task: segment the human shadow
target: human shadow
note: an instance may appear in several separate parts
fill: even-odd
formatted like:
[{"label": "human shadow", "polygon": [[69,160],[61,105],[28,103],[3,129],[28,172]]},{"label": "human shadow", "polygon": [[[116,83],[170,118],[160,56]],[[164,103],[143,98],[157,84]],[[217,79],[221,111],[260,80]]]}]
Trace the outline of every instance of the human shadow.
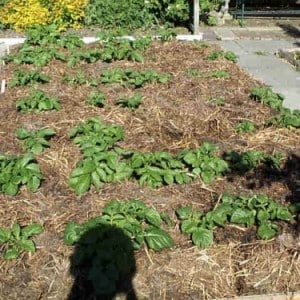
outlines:
[{"label": "human shadow", "polygon": [[108,300],[113,299],[118,294],[125,294],[127,300],[133,300],[137,299],[132,283],[132,279],[136,271],[136,266],[135,262],[133,244],[129,237],[120,229],[115,226],[100,224],[98,226],[87,231],[76,244],[75,249],[71,258],[71,273],[74,277],[74,283],[68,296],[67,300]]}]

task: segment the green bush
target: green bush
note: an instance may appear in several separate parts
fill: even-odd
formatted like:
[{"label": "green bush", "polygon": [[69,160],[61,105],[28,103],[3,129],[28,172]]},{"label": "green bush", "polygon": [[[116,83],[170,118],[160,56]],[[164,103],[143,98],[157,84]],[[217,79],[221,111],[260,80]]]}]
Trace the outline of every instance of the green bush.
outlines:
[{"label": "green bush", "polygon": [[165,22],[182,23],[189,19],[189,4],[187,0],[121,0],[117,1],[105,0],[91,0],[85,12],[85,21],[87,25],[99,25],[104,28],[115,28],[115,27],[131,29],[144,28],[149,28],[152,24]]}]

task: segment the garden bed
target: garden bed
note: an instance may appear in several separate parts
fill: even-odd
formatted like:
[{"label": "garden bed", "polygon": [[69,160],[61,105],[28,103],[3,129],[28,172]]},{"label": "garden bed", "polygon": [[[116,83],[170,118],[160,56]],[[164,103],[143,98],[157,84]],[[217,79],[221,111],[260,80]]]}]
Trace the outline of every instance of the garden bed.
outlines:
[{"label": "garden bed", "polygon": [[[172,223],[164,226],[174,240],[174,247],[156,253],[145,246],[135,253],[136,271],[132,278],[133,286],[138,299],[204,299],[261,294],[300,291],[299,222],[296,215],[291,222],[279,221],[277,237],[267,241],[257,240],[256,227],[230,224],[216,229],[214,233],[214,245],[204,249],[194,246],[189,237],[180,233],[180,223],[174,211],[179,207],[190,205],[196,210],[207,212],[217,206],[220,201],[220,194],[229,193],[237,196],[264,194],[287,206],[298,201],[300,184],[299,129],[265,125],[265,121],[276,115],[276,110],[249,97],[253,87],[262,85],[247,74],[231,59],[227,59],[222,55],[212,55],[221,51],[217,46],[200,42],[155,41],[143,52],[144,62],[126,60],[109,62],[98,60],[93,63],[77,61],[73,67],[68,67],[66,63],[57,59],[37,69],[52,78],[48,83],[39,84],[39,88],[48,95],[58,97],[62,109],[23,113],[16,109],[16,101],[29,95],[34,86],[27,85],[7,88],[0,98],[0,153],[22,155],[25,151],[21,141],[16,138],[16,129],[21,127],[30,131],[45,127],[52,127],[56,133],[50,141],[50,147],[35,156],[44,178],[40,186],[34,194],[23,186],[15,197],[0,194],[0,227],[9,227],[16,222],[24,226],[33,222],[43,224],[44,232],[34,238],[38,250],[31,254],[24,253],[16,260],[1,261],[0,288],[0,299],[67,299],[74,280],[70,272],[70,261],[74,248],[64,244],[63,237],[66,224],[71,221],[84,222],[100,213],[105,204],[114,199],[124,200],[139,199],[149,206],[170,215]],[[138,151],[142,153],[162,151],[175,155],[184,150],[198,148],[205,142],[214,144],[218,147],[217,154],[222,159],[228,151],[244,152],[250,150],[261,151],[270,155],[283,152],[278,168],[270,168],[261,161],[251,170],[228,171],[219,174],[209,183],[201,177],[187,184],[172,184],[168,179],[160,188],[151,188],[140,184],[135,177],[116,183],[105,183],[97,192],[94,186],[78,196],[68,184],[70,175],[83,155],[68,134],[71,129],[93,116],[97,116],[107,124],[121,125],[126,136],[116,144],[122,149]],[[123,79],[111,84],[98,83],[103,71],[117,69],[152,70],[168,76],[167,82],[163,79],[140,86],[126,85]],[[33,65],[16,65],[10,61],[1,70],[1,75],[10,85],[18,69],[37,70]],[[141,103],[136,109],[115,105],[120,97],[132,97],[136,92],[142,95]],[[90,93],[101,91],[105,96],[105,101],[97,107],[86,102]],[[241,133],[237,126],[243,121],[252,121],[256,129],[251,132]],[[88,54],[89,49],[98,48],[98,44],[82,46]]]}]

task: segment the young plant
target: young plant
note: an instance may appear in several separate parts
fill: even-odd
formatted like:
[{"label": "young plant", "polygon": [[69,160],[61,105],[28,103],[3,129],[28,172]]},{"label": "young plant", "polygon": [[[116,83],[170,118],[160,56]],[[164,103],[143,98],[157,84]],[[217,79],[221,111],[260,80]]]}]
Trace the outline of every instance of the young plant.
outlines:
[{"label": "young plant", "polygon": [[25,149],[34,154],[38,154],[42,152],[45,148],[50,146],[50,144],[48,140],[55,135],[55,131],[54,130],[50,128],[46,128],[35,131],[29,131],[24,128],[18,128],[16,131],[16,135],[18,139],[23,140],[23,145]]},{"label": "young plant", "polygon": [[45,83],[49,82],[51,78],[49,76],[38,71],[19,70],[15,70],[13,76],[13,77],[9,83],[9,87],[26,86],[24,85],[39,83]]},{"label": "young plant", "polygon": [[21,186],[24,185],[32,192],[36,192],[40,185],[43,178],[41,171],[32,154],[28,153],[22,156],[0,155],[0,191],[6,195],[13,196],[17,194]]},{"label": "young plant", "polygon": [[161,151],[158,151],[153,153],[133,153],[131,160],[131,166],[134,171],[133,176],[139,181],[140,185],[146,185],[152,188],[156,188],[160,187],[164,185],[170,185],[174,183],[180,183],[178,184],[188,183],[192,181],[191,177],[187,175],[187,171],[184,164],[169,153]]},{"label": "young plant", "polygon": [[290,128],[300,128],[300,111],[298,110],[291,111],[290,109],[284,108],[283,108],[281,112],[273,117],[266,121],[266,125],[269,126],[283,127]]},{"label": "young plant", "polygon": [[116,142],[124,138],[124,133],[122,127],[117,125],[110,124],[106,124],[96,117],[91,117],[85,123],[81,123],[69,131],[69,137],[74,139],[74,143],[79,145],[80,149],[85,157],[91,157],[105,151],[110,150],[114,147]]},{"label": "young plant", "polygon": [[123,181],[131,177],[133,171],[131,167],[126,162],[122,161],[118,154],[114,151],[97,152],[91,157],[85,158],[78,163],[76,167],[71,173],[69,179],[69,186],[74,190],[77,195],[81,195],[85,193],[90,190],[93,185],[96,191],[98,192],[104,183],[112,183],[119,182]]},{"label": "young plant", "polygon": [[211,72],[207,75],[210,77],[215,78],[229,78],[230,76],[228,71],[222,70],[218,70],[216,71]]},{"label": "young plant", "polygon": [[269,105],[270,107],[279,111],[283,110],[282,109],[282,105],[284,98],[282,95],[277,93],[273,92],[271,88],[266,86],[261,87],[257,86],[252,88],[250,95],[251,98],[257,101],[259,101],[263,104]]},{"label": "young plant", "polygon": [[95,79],[88,79],[82,71],[78,71],[75,75],[69,75],[64,77],[63,80],[63,81],[68,83],[71,84],[78,85],[82,85],[86,84],[90,86],[98,86],[98,81]]},{"label": "young plant", "polygon": [[178,158],[187,165],[191,172],[193,177],[199,177],[206,183],[210,183],[216,176],[220,176],[223,173],[228,170],[228,166],[227,162],[215,156],[214,154],[218,148],[214,145],[206,142],[205,141],[200,148],[192,150],[185,150],[178,154]]},{"label": "young plant", "polygon": [[213,223],[208,222],[208,220],[202,212],[198,211],[194,211],[190,205],[186,207],[181,207],[176,210],[176,214],[181,222],[180,226],[181,232],[190,236],[192,240],[193,244],[199,247],[204,248],[210,247],[213,243]]},{"label": "young plant", "polygon": [[223,58],[229,61],[236,63],[238,58],[236,54],[230,51],[222,51],[214,50],[216,51],[212,51],[207,57],[208,60],[216,60],[223,59]]},{"label": "young plant", "polygon": [[136,93],[131,97],[127,98],[125,97],[121,97],[117,99],[117,105],[121,105],[122,107],[126,107],[132,109],[130,110],[134,110],[138,108],[142,102],[142,94],[138,93]]},{"label": "young plant", "polygon": [[263,164],[271,168],[279,169],[280,165],[280,161],[282,160],[283,156],[280,152],[273,155],[268,154],[261,151],[249,150],[241,153],[235,151],[231,151],[225,154],[225,160],[229,162],[229,165],[231,169],[241,172],[246,172],[254,169]]},{"label": "young plant", "polygon": [[104,107],[105,97],[104,93],[100,92],[93,92],[88,96],[87,103],[90,105],[98,107]]},{"label": "young plant", "polygon": [[161,28],[157,31],[157,35],[158,39],[162,42],[165,42],[170,41],[176,38],[177,34],[175,30],[172,28],[168,26],[163,26],[165,27]]},{"label": "young plant", "polygon": [[252,123],[254,122],[248,121],[242,121],[238,123],[235,127],[235,131],[238,133],[250,133],[256,131],[256,128],[254,124]]},{"label": "young plant", "polygon": [[228,219],[230,223],[238,224],[242,224],[246,226],[257,225],[257,234],[258,238],[267,240],[273,238],[276,234],[278,230],[278,225],[273,222],[278,220],[287,221],[292,221],[292,215],[288,208],[284,206],[272,199],[264,195],[244,196],[240,196],[236,197],[229,195],[224,195],[221,200],[220,204],[216,209],[221,209],[225,208]]},{"label": "young plant", "polygon": [[119,201],[113,200],[105,205],[100,216],[90,219],[86,222],[81,224],[70,222],[66,226],[64,234],[64,241],[67,246],[76,245],[72,259],[73,268],[75,267],[88,274],[87,279],[89,286],[98,297],[102,299],[104,295],[111,295],[115,293],[118,284],[133,273],[136,269],[134,255],[134,251],[139,249],[144,245],[150,249],[157,251],[173,247],[174,243],[171,237],[162,227],[163,219],[160,213],[156,209],[148,207],[139,200]]},{"label": "young plant", "polygon": [[167,248],[171,248],[174,244],[173,240],[169,234],[161,228],[163,220],[160,214],[156,209],[147,207],[142,201],[134,199],[127,201],[121,201],[113,200],[106,204],[103,209],[101,215],[82,224],[78,224],[73,222],[68,223],[64,235],[64,241],[66,245],[72,245],[80,241],[80,239],[86,231],[98,226],[101,226],[101,224],[114,226],[121,229],[125,235],[129,236],[132,241],[134,249],[138,250],[144,243],[151,249],[155,251],[160,251]]},{"label": "young plant", "polygon": [[18,223],[14,223],[11,229],[0,228],[0,246],[4,247],[4,252],[3,257],[5,260],[9,260],[17,258],[21,255],[21,253],[25,251],[28,252],[35,252],[36,248],[35,244],[30,238],[35,235],[41,234],[44,230],[42,225],[33,223],[22,228]]},{"label": "young plant", "polygon": [[58,99],[54,97],[50,97],[40,90],[33,90],[29,96],[18,100],[16,103],[16,107],[18,111],[25,112],[32,112],[32,111],[36,112],[54,110],[59,110],[62,108]]}]

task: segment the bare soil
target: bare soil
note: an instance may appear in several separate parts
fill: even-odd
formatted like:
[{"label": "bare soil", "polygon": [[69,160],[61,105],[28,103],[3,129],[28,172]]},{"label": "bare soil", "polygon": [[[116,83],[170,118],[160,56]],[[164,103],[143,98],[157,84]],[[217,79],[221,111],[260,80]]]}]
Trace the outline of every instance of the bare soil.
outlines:
[{"label": "bare soil", "polygon": [[[62,238],[65,225],[70,221],[85,221],[90,217],[98,215],[105,203],[112,199],[140,199],[162,212],[169,213],[176,225],[168,229],[177,244],[173,249],[155,253],[144,248],[135,254],[137,270],[132,280],[138,299],[206,299],[278,292],[291,292],[300,290],[299,222],[295,220],[292,224],[282,223],[280,236],[268,242],[256,240],[254,228],[228,227],[217,232],[215,245],[208,249],[197,249],[186,237],[181,235],[174,211],[179,206],[189,204],[200,210],[206,211],[214,207],[220,194],[226,191],[235,194],[265,194],[287,205],[299,200],[300,182],[299,129],[265,128],[264,121],[275,113],[271,109],[250,99],[249,94],[252,87],[260,84],[239,68],[237,64],[225,60],[209,61],[205,57],[218,46],[179,42],[154,42],[146,52],[144,63],[125,62],[81,64],[72,69],[56,60],[41,70],[52,77],[52,81],[39,87],[49,94],[60,98],[62,106],[60,111],[22,114],[15,109],[16,100],[29,94],[30,87],[9,88],[0,97],[0,153],[24,154],[21,144],[14,135],[17,127],[36,128],[47,126],[54,128],[58,134],[51,140],[51,147],[36,157],[45,178],[37,193],[31,193],[24,189],[15,197],[0,196],[0,227],[9,227],[15,222],[25,225],[35,221],[44,224],[45,232],[36,238],[37,252],[31,255],[25,254],[19,259],[12,261],[0,260],[0,299],[67,299],[74,280],[70,273],[70,259],[74,248],[64,245]],[[117,184],[107,184],[98,193],[93,189],[79,198],[68,186],[69,174],[81,158],[80,152],[68,137],[68,131],[80,122],[86,120],[90,116],[98,116],[106,122],[122,125],[126,135],[120,146],[145,152],[159,150],[165,150],[174,153],[184,149],[198,147],[206,140],[218,145],[220,153],[230,150],[261,150],[269,153],[282,152],[286,155],[281,170],[273,173],[261,168],[241,175],[230,173],[206,185],[200,181],[185,185],[175,185],[154,189],[147,188],[130,181]],[[172,78],[167,85],[150,84],[137,90],[143,94],[143,103],[135,112],[115,105],[115,100],[122,95],[132,95],[132,88],[113,85],[95,87],[70,85],[62,81],[63,77],[82,70],[89,76],[98,77],[102,70],[116,67],[125,68],[130,67],[141,70],[151,69],[172,74]],[[227,79],[188,77],[185,70],[198,69],[204,73],[225,69],[231,76]],[[96,108],[86,104],[87,95],[95,90],[104,92],[107,99],[103,108]],[[233,128],[240,120],[251,120],[259,127],[255,133],[238,135]],[[1,69],[1,77],[10,80],[14,71],[22,67],[8,64]],[[225,106],[218,106],[213,100],[222,96],[225,101]],[[21,66],[31,70],[32,66]],[[125,299],[120,294],[117,299]]]}]

